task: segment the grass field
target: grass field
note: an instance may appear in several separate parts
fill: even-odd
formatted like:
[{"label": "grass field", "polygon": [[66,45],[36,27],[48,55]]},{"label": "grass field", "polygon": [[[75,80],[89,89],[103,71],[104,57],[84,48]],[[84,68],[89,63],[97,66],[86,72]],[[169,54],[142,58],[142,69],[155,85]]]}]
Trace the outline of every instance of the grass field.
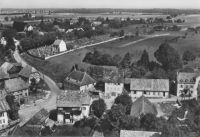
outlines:
[{"label": "grass field", "polygon": [[[66,54],[44,61],[39,60],[28,56],[29,55],[23,55],[25,60],[38,69],[51,77],[58,82],[61,82],[64,78],[67,75],[74,64],[78,64],[80,69],[81,68],[86,68],[90,65],[89,64],[83,63],[82,60],[87,52],[95,50],[93,46],[88,48],[82,49]],[[109,54],[113,56],[118,53],[123,58],[124,54],[128,52],[131,53],[132,59],[133,62],[138,60],[140,57],[144,49],[148,51],[150,58],[150,60],[155,60],[154,56],[154,52],[158,49],[159,45],[165,41],[167,39],[171,39],[176,36],[165,36],[153,38],[148,39],[126,47],[122,48],[119,46],[125,44],[125,43],[124,41],[117,41],[104,44],[101,44],[94,47],[103,53],[105,53]],[[199,45],[200,41],[200,35],[190,35],[185,39],[180,39],[176,42],[170,43],[170,45],[174,47],[180,54],[181,55],[186,50],[190,50],[199,55],[200,51]],[[127,39],[126,43],[130,41],[128,40]]]}]

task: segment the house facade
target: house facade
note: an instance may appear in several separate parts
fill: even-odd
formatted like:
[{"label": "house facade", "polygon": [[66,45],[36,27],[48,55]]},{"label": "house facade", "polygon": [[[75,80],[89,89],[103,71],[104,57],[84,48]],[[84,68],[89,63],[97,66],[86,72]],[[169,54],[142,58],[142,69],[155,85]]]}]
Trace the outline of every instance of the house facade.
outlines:
[{"label": "house facade", "polygon": [[8,119],[9,121],[8,113],[7,113],[9,109],[10,111],[10,108],[8,104],[5,99],[0,99],[0,129],[6,128],[9,124],[9,123]]},{"label": "house facade", "polygon": [[54,49],[52,50],[59,52],[63,52],[67,50],[67,48],[66,43],[62,40],[57,40],[59,39],[55,40],[54,44],[53,42],[53,47]]},{"label": "house facade", "polygon": [[87,91],[93,89],[96,82],[96,81],[85,72],[77,71],[79,70],[75,70],[71,72],[65,79],[63,85],[64,85],[64,89],[67,90],[79,90],[85,92],[83,91]]},{"label": "house facade", "polygon": [[158,98],[168,98],[169,94],[169,80],[167,79],[131,79],[130,88],[130,96],[133,98],[138,98],[142,96],[143,94],[145,97]]},{"label": "house facade", "polygon": [[63,124],[74,123],[74,122],[79,120],[85,117],[88,117],[89,115],[90,110],[90,106],[92,102],[92,101],[88,93],[77,91],[65,91],[57,97],[57,103],[56,101],[58,113],[57,114],[57,120],[59,124]]},{"label": "house facade", "polygon": [[178,73],[177,74],[177,95],[179,98],[182,94],[184,90],[187,90],[186,96],[197,97],[197,91],[193,88],[195,88],[195,86],[197,75],[196,73],[188,73],[184,72],[180,72]]},{"label": "house facade", "polygon": [[5,80],[5,92],[6,90],[7,94],[11,94],[15,96],[15,100],[19,102],[20,104],[20,100],[23,99],[24,99],[25,103],[26,102],[28,101],[29,93],[29,86],[28,82],[26,82],[21,78],[19,77],[17,78]]},{"label": "house facade", "polygon": [[116,97],[121,94],[122,94],[124,88],[124,84],[123,83],[111,82],[105,82],[105,96]]}]

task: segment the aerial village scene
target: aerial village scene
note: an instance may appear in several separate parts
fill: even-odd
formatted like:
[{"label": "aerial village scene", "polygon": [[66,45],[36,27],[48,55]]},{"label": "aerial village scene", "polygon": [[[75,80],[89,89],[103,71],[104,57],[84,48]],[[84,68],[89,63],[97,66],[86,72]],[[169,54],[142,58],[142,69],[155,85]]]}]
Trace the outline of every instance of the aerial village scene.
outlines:
[{"label": "aerial village scene", "polygon": [[200,131],[200,8],[200,0],[176,0],[172,1],[162,0],[104,0],[100,1],[94,0],[50,0],[0,0],[0,136],[24,137],[41,136],[92,137],[200,137]]}]

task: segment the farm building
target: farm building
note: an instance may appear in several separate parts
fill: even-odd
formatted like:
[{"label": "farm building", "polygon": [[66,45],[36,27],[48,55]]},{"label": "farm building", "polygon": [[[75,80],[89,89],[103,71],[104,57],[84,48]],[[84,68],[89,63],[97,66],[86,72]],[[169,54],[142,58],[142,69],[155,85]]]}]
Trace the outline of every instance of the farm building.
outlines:
[{"label": "farm building", "polygon": [[96,82],[96,81],[85,72],[77,71],[79,70],[75,70],[73,71],[65,78],[64,83],[64,89],[69,90],[74,90],[87,91],[94,88],[94,86]]},{"label": "farm building", "polygon": [[8,119],[8,113],[7,113],[9,109],[10,111],[10,108],[8,104],[5,99],[0,99],[0,129],[6,128],[8,125],[9,124],[8,121],[9,117]]},{"label": "farm building", "polygon": [[131,91],[130,94],[132,98],[137,98],[143,95],[146,97],[159,98],[168,98],[169,94],[169,80],[167,79],[131,79],[130,90]]},{"label": "farm building", "polygon": [[64,91],[66,92],[62,92],[57,98],[57,103],[56,101],[58,113],[57,115],[57,119],[60,124],[67,123],[74,123],[74,122],[79,120],[83,118],[84,117],[88,117],[89,115],[89,109],[92,101],[88,93],[84,92],[85,93],[78,91]]}]

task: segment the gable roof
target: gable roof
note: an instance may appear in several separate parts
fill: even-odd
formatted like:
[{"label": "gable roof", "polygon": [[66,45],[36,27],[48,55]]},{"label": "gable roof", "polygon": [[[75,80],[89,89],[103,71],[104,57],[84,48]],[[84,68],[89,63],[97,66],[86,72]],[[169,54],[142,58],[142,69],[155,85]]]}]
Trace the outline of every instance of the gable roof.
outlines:
[{"label": "gable roof", "polygon": [[177,78],[177,82],[180,84],[186,83],[189,84],[194,84],[196,80],[197,74],[195,73],[179,72]]},{"label": "gable roof", "polygon": [[120,130],[120,137],[150,137],[157,133],[159,132],[142,131],[139,131],[125,130]]},{"label": "gable roof", "polygon": [[65,78],[65,82],[69,82],[79,86],[82,86],[92,84],[96,82],[94,79],[85,72],[82,72],[80,71],[75,70],[73,71]]},{"label": "gable roof", "polygon": [[12,92],[20,91],[21,90],[28,89],[29,85],[29,84],[20,78],[13,78],[15,79],[11,79],[5,80],[5,89],[6,91],[11,93]]},{"label": "gable roof", "polygon": [[131,90],[147,91],[169,91],[169,80],[167,79],[131,79],[130,91]]},{"label": "gable roof", "polygon": [[89,105],[91,100],[91,99],[88,93],[87,92],[73,91],[65,91],[61,93],[57,98],[57,107],[81,107],[83,105]]},{"label": "gable roof", "polygon": [[0,80],[7,79],[9,78],[9,74],[5,73],[1,68],[0,71]]},{"label": "gable roof", "polygon": [[142,96],[139,98],[134,102],[133,103],[131,109],[131,114],[129,115],[133,116],[138,117],[142,114],[146,114],[149,113],[157,115],[157,110],[155,106],[153,106],[155,105],[151,103],[146,97]]},{"label": "gable roof", "polygon": [[49,112],[45,109],[43,108],[35,114],[26,124],[27,125],[42,125],[49,116]]},{"label": "gable roof", "polygon": [[25,77],[25,78],[29,78],[30,74],[31,76],[32,71],[32,67],[28,66],[30,65],[25,65],[27,66],[23,68],[19,73],[19,75]]},{"label": "gable roof", "polygon": [[62,40],[57,39],[57,40],[54,41],[53,45],[60,45],[61,42],[65,42]]},{"label": "gable roof", "polygon": [[4,112],[10,110],[10,108],[6,100],[4,99],[0,99],[0,112]]}]

